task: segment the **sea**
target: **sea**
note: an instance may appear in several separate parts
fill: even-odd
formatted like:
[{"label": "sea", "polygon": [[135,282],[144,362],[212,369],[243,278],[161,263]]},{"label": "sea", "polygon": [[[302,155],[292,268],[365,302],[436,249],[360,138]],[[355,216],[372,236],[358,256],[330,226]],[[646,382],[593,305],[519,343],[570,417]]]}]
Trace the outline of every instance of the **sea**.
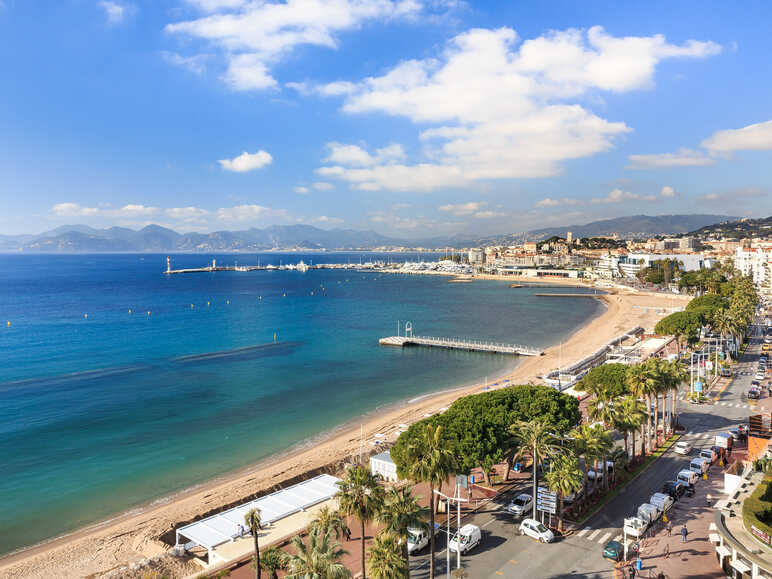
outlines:
[{"label": "sea", "polygon": [[[602,311],[603,305],[587,298],[545,299],[533,294],[566,288],[510,287],[508,282],[449,283],[448,277],[339,270],[223,272],[165,275],[166,255],[12,255],[0,255],[0,534],[0,553],[8,553],[133,509],[307,443],[360,416],[431,393],[501,376],[518,363],[512,356],[421,348],[380,347],[378,340],[412,324],[415,334],[493,340],[545,347],[558,343]],[[219,264],[347,263],[416,260],[416,254],[269,253],[260,255],[171,255],[174,268],[201,267],[216,259]]]}]

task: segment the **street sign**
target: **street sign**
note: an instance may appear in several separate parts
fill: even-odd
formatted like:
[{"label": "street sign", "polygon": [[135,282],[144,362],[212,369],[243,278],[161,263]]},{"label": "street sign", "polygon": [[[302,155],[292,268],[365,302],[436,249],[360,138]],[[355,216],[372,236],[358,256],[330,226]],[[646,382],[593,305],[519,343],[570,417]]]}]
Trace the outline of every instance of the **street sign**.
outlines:
[{"label": "street sign", "polygon": [[461,487],[464,488],[468,488],[468,478],[466,475],[460,474],[462,475],[456,475],[456,485]]},{"label": "street sign", "polygon": [[542,505],[537,503],[537,511],[544,512],[551,514],[556,514],[557,509],[555,505]]},{"label": "street sign", "polygon": [[698,381],[696,383],[695,381],[694,388],[695,392],[700,392],[703,390],[703,386],[702,382]]}]

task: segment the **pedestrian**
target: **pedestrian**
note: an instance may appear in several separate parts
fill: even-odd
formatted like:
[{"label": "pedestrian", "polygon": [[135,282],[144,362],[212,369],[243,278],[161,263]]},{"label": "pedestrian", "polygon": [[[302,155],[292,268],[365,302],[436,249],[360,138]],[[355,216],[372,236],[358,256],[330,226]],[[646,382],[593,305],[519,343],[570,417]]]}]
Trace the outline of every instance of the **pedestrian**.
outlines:
[{"label": "pedestrian", "polygon": [[665,547],[664,556],[665,559],[669,558],[670,554],[670,547],[668,542]]},{"label": "pedestrian", "polygon": [[681,530],[682,542],[684,542],[684,544],[687,540],[688,529],[687,528],[685,524],[684,524]]},{"label": "pedestrian", "polygon": [[636,575],[636,568],[634,563],[633,565],[630,569],[630,579],[634,579]]},{"label": "pedestrian", "polygon": [[667,528],[667,532],[669,537],[672,536],[672,521],[668,521]]},{"label": "pedestrian", "polygon": [[345,528],[345,535],[346,541],[350,541],[351,531],[349,527],[347,525]]}]

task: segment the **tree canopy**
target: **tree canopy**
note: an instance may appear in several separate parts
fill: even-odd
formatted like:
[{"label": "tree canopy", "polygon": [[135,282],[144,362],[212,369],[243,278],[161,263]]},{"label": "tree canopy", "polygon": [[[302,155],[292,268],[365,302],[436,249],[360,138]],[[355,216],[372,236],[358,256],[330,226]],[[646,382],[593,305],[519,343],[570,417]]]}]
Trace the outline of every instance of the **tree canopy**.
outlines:
[{"label": "tree canopy", "polygon": [[702,317],[698,312],[686,311],[676,312],[664,318],[657,323],[654,330],[657,334],[675,336],[679,339],[685,337],[689,343],[694,342],[698,339],[700,330],[702,323]]},{"label": "tree canopy", "polygon": [[626,381],[628,366],[624,364],[603,364],[592,369],[580,380],[575,389],[594,394],[601,399],[608,400],[627,393],[628,392]]}]

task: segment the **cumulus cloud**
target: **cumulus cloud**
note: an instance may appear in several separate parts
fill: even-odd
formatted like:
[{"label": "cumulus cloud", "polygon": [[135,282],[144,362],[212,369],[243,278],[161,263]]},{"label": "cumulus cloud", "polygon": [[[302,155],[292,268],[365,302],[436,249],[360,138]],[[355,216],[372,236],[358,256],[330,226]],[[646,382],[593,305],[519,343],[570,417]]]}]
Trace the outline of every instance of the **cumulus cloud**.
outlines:
[{"label": "cumulus cloud", "polygon": [[[343,110],[352,114],[377,113],[403,117],[421,126],[427,162],[371,162],[372,154],[360,151],[346,162],[330,157],[327,165],[318,172],[347,181],[355,188],[367,190],[428,191],[440,188],[467,186],[480,180],[547,177],[558,174],[564,161],[592,155],[612,149],[615,138],[631,130],[623,123],[604,120],[576,102],[589,92],[607,91],[620,93],[652,87],[657,63],[670,58],[705,58],[720,51],[718,44],[691,40],[681,45],[669,44],[661,34],[649,37],[613,37],[597,26],[586,31],[574,30],[555,32],[519,44],[516,32],[509,28],[468,30],[452,39],[439,57],[404,61],[381,76],[343,85],[338,82],[334,91],[343,95]],[[322,94],[329,84],[316,90]]]},{"label": "cumulus cloud", "polygon": [[337,33],[355,29],[367,21],[384,20],[416,16],[423,8],[416,0],[298,0],[249,2],[236,0],[189,0],[190,4],[206,14],[198,18],[168,24],[165,29],[167,33],[206,41],[221,49],[228,63],[224,79],[231,88],[242,91],[257,91],[275,87],[278,83],[271,74],[270,67],[298,46],[307,45],[336,49],[338,44]]},{"label": "cumulus cloud", "polygon": [[664,198],[672,198],[677,197],[678,193],[673,187],[669,186],[663,186],[660,192],[660,196]]},{"label": "cumulus cloud", "polygon": [[569,206],[573,206],[582,204],[581,200],[570,198],[562,198],[554,199],[556,198],[547,197],[535,203],[535,207],[546,207]]},{"label": "cumulus cloud", "polygon": [[630,164],[627,168],[636,169],[645,169],[694,166],[706,166],[715,164],[715,160],[703,152],[684,148],[675,153],[651,154],[645,154],[629,155]]},{"label": "cumulus cloud", "polygon": [[51,208],[51,212],[57,216],[63,217],[86,216],[98,215],[100,210],[99,208],[91,207],[84,207],[76,203],[69,202],[57,203]]},{"label": "cumulus cloud", "polygon": [[596,204],[609,204],[618,203],[635,200],[650,201],[654,201],[658,198],[654,195],[642,195],[630,192],[624,191],[618,188],[616,188],[610,192],[607,196],[600,198],[595,198],[591,199],[591,203]]},{"label": "cumulus cloud", "polygon": [[371,154],[361,147],[357,145],[331,142],[326,145],[329,151],[325,161],[329,163],[351,166],[358,166],[363,167],[386,163],[392,163],[401,160],[405,158],[405,154],[401,145],[397,144],[390,145],[376,150],[374,154]]},{"label": "cumulus cloud", "polygon": [[189,71],[200,76],[206,69],[206,62],[211,55],[206,54],[202,54],[190,56],[184,56],[178,53],[174,52],[163,51],[161,54],[162,58],[169,64]]},{"label": "cumulus cloud", "polygon": [[325,216],[327,215],[323,215],[310,220],[314,223],[324,224],[331,225],[335,225],[340,224],[344,222],[344,220],[340,218]]},{"label": "cumulus cloud", "polygon": [[304,186],[298,186],[294,187],[294,192],[303,195],[310,193],[310,189],[308,187]]},{"label": "cumulus cloud", "polygon": [[471,215],[479,211],[485,204],[484,202],[466,202],[468,203],[454,204],[449,204],[443,205],[438,208],[440,211],[452,213],[453,215],[460,216],[464,216]]},{"label": "cumulus cloud", "polygon": [[318,191],[329,191],[334,189],[335,188],[333,184],[326,182],[314,182],[312,185],[313,189],[317,190]]},{"label": "cumulus cloud", "polygon": [[51,213],[58,217],[96,217],[98,216],[116,218],[128,218],[151,217],[159,213],[159,208],[140,204],[128,204],[118,208],[104,207],[88,207],[72,202],[56,203],[51,209]]},{"label": "cumulus cloud", "polygon": [[741,188],[737,188],[721,192],[715,192],[698,196],[696,200],[710,202],[736,202],[738,198],[755,198],[768,196],[768,191],[757,187],[745,187]]},{"label": "cumulus cloud", "polygon": [[506,216],[506,213],[498,212],[490,210],[486,210],[484,211],[479,211],[474,213],[474,217],[480,219],[486,219]]},{"label": "cumulus cloud", "polygon": [[126,18],[133,7],[132,5],[124,4],[110,0],[103,0],[96,3],[103,11],[108,24],[113,25],[118,25]]},{"label": "cumulus cloud", "polygon": [[165,215],[169,218],[177,221],[181,221],[187,223],[194,223],[201,222],[212,213],[207,210],[193,206],[186,206],[188,207],[168,208],[164,210]]},{"label": "cumulus cloud", "polygon": [[236,222],[252,221],[270,217],[284,217],[288,214],[282,209],[275,209],[255,204],[244,204],[227,208],[218,208],[215,214],[218,219],[223,221]]},{"label": "cumulus cloud", "polygon": [[747,150],[768,150],[772,149],[772,121],[764,122],[750,125],[737,129],[722,130],[715,133],[701,143],[701,146],[713,153],[726,154],[736,151]]},{"label": "cumulus cloud", "polygon": [[223,169],[234,172],[247,172],[259,169],[271,163],[273,159],[270,154],[263,150],[259,150],[258,152],[250,154],[245,151],[240,155],[232,159],[224,159],[217,161]]}]

